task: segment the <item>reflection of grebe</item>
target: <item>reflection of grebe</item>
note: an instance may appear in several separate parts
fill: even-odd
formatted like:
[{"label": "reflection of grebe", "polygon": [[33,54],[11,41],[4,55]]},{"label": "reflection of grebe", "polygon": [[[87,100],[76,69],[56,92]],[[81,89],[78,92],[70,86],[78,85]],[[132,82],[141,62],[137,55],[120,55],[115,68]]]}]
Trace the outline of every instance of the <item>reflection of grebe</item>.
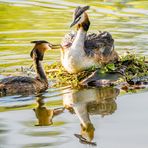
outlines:
[{"label": "reflection of grebe", "polygon": [[37,103],[37,107],[33,109],[35,113],[38,120],[38,122],[37,126],[47,126],[53,124],[53,120],[52,122],[53,117],[62,113],[63,113],[64,109],[65,108],[50,109],[48,109],[45,105],[44,100],[41,96],[39,99],[38,97],[36,101]]},{"label": "reflection of grebe", "polygon": [[31,42],[36,44],[35,45],[33,49],[30,54],[31,58],[32,57],[34,64],[37,75],[37,76],[38,77],[34,78],[23,76],[16,76],[5,78],[0,81],[0,91],[1,95],[14,94],[24,93],[24,94],[28,93],[26,94],[36,93],[44,91],[48,88],[48,82],[44,71],[42,67],[41,61],[42,61],[44,56],[44,52],[49,49],[54,45],[51,45],[49,42],[45,41],[35,41]]},{"label": "reflection of grebe", "polygon": [[119,94],[119,90],[116,88],[108,87],[106,88],[99,88],[87,89],[75,90],[71,90],[70,93],[64,94],[63,97],[63,103],[65,107],[66,108],[72,110],[73,108],[73,111],[78,117],[80,121],[81,129],[81,136],[89,141],[92,141],[94,137],[94,131],[95,129],[90,119],[89,114],[94,115],[99,114],[103,116],[111,114],[115,111],[117,107],[116,104],[115,99],[118,95]]},{"label": "reflection of grebe", "polygon": [[61,45],[62,45],[61,54],[61,58],[62,64],[69,73],[76,73],[78,72],[86,69],[93,66],[100,66],[101,64],[108,63],[112,61],[116,61],[118,59],[118,55],[114,50],[114,41],[110,33],[106,32],[101,33],[99,34],[95,34],[95,33],[87,35],[87,32],[89,28],[90,24],[90,22],[88,16],[86,12],[89,8],[89,6],[84,6],[86,7],[77,7],[75,10],[73,24],[72,22],[71,27],[75,25],[77,26],[77,32],[66,35]]}]

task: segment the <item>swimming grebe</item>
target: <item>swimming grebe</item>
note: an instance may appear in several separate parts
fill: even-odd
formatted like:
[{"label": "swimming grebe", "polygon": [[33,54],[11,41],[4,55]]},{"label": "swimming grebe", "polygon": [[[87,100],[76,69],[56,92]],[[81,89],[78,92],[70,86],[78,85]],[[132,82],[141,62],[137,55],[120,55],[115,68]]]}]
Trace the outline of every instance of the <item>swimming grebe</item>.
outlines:
[{"label": "swimming grebe", "polygon": [[45,91],[48,87],[48,81],[46,77],[45,73],[42,67],[41,61],[43,60],[44,54],[45,51],[52,48],[52,46],[49,42],[42,40],[38,41],[33,41],[30,43],[35,43],[35,45],[30,54],[31,58],[32,56],[33,61],[37,76],[34,78],[29,77],[25,76],[14,76],[2,79],[1,81],[0,79],[0,95],[20,94],[32,94],[41,92]]},{"label": "swimming grebe", "polygon": [[77,32],[66,35],[62,42],[61,47],[62,45],[61,52],[61,58],[62,64],[66,70],[70,73],[76,73],[80,71],[82,71],[93,66],[97,66],[97,67],[103,64],[109,63],[109,62],[118,60],[118,55],[114,50],[114,41],[110,33],[106,32],[104,32],[97,34],[94,33],[87,35],[88,28],[89,30],[90,22],[88,16],[86,12],[89,8],[89,6],[85,6],[83,7],[77,7],[74,13],[73,20],[73,22],[70,27],[77,25]]}]

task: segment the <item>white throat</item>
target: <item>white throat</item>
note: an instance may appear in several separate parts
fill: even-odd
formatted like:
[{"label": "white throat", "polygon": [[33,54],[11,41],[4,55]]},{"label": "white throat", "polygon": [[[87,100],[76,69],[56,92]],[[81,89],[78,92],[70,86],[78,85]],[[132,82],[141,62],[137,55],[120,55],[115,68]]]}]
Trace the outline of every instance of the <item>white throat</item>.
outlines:
[{"label": "white throat", "polygon": [[71,48],[75,50],[81,50],[81,52],[84,52],[84,42],[86,37],[86,33],[88,33],[82,29],[84,28],[80,28],[77,32],[76,38],[75,39],[73,43]]}]

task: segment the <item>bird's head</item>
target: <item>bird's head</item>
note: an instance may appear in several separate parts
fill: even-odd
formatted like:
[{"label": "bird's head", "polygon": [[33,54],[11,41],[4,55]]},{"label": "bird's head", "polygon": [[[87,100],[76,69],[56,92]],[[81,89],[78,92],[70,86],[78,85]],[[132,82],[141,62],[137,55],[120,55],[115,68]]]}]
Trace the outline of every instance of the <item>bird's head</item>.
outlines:
[{"label": "bird's head", "polygon": [[54,45],[48,42],[48,41],[43,40],[39,40],[38,41],[34,41],[30,42],[35,44],[35,45],[30,54],[31,58],[40,60],[41,62],[43,59],[45,51],[53,49],[57,47],[58,46],[60,45]]},{"label": "bird's head", "polygon": [[80,24],[84,22],[87,16],[85,12],[85,11],[89,9],[89,6],[80,7],[80,6],[76,8],[74,13],[73,16],[73,21],[71,25],[69,26],[72,27],[75,25],[76,25]]}]

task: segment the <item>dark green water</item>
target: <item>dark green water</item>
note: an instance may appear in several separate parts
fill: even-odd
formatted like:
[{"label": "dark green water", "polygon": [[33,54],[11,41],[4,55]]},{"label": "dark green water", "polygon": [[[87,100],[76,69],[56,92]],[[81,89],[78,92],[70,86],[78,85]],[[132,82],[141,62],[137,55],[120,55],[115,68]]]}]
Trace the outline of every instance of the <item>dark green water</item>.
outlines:
[{"label": "dark green water", "polygon": [[[147,114],[148,110],[148,92],[144,91],[139,93],[122,95],[124,93],[116,89],[111,90],[97,89],[80,90],[58,89],[50,88],[42,96],[47,108],[51,109],[64,106],[71,110],[72,107],[76,114],[71,114],[67,109],[61,114],[53,118],[53,125],[41,127],[39,126],[33,126],[37,123],[37,119],[33,110],[32,109],[36,107],[36,101],[37,97],[33,96],[26,97],[22,96],[9,96],[0,98],[0,148],[42,148],[40,147],[64,148],[68,147],[75,148],[92,147],[92,146],[81,144],[74,134],[81,134],[81,128],[80,123],[90,123],[95,128],[93,141],[97,143],[97,148],[120,148],[148,148],[148,132],[147,128],[148,122],[148,118]],[[64,35],[74,28],[70,29],[69,26],[71,22],[74,8],[79,5],[90,5],[89,16],[91,23],[90,32],[95,32],[96,30],[109,31],[114,36],[116,49],[121,56],[127,49],[139,55],[145,55],[148,59],[148,1],[140,0],[55,0],[0,0],[0,78],[4,75],[11,75],[18,74],[15,69],[19,69],[22,67],[29,67],[32,63],[29,53],[33,46],[29,41],[36,40],[47,40],[53,43],[59,43]],[[51,63],[60,59],[60,51],[50,51],[46,53],[44,63]],[[83,134],[86,136],[89,132]]]}]

